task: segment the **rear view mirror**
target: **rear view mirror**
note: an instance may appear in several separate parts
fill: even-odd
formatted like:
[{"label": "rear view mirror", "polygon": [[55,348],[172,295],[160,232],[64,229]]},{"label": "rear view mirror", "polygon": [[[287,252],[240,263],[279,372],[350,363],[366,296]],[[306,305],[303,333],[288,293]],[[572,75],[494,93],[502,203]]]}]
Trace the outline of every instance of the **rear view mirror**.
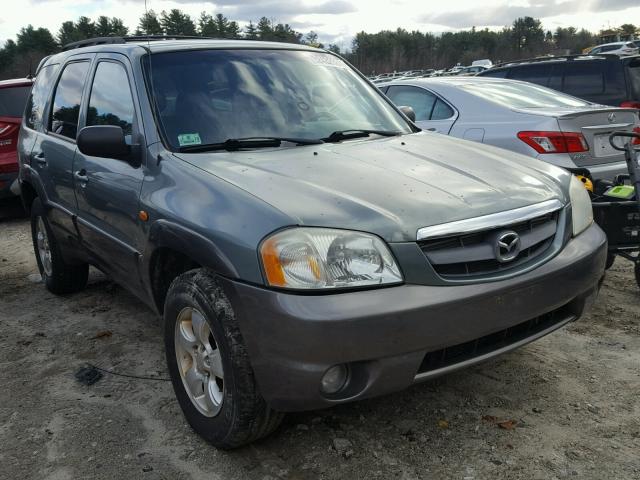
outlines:
[{"label": "rear view mirror", "polygon": [[108,125],[101,125],[97,126],[90,126],[82,128],[77,137],[77,144],[80,152],[86,155],[105,158],[128,159],[131,149],[126,143],[124,133],[121,127]]},{"label": "rear view mirror", "polygon": [[413,122],[415,122],[416,118],[415,113],[412,107],[408,106],[398,106],[399,110],[407,117]]}]

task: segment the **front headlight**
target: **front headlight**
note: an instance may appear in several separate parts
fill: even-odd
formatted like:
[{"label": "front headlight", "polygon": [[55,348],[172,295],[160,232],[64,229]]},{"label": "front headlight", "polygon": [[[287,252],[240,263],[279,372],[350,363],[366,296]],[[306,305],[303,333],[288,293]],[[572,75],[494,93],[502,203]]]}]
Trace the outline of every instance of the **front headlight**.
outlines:
[{"label": "front headlight", "polygon": [[588,228],[593,221],[592,203],[588,193],[585,187],[581,181],[572,175],[570,183],[570,198],[572,209],[573,235],[576,236]]},{"label": "front headlight", "polygon": [[384,242],[377,236],[365,233],[343,230],[320,228],[299,227],[280,231],[267,238],[260,247],[260,255],[268,285],[293,289],[330,289],[350,287],[362,287],[401,283],[403,278],[392,254]]}]

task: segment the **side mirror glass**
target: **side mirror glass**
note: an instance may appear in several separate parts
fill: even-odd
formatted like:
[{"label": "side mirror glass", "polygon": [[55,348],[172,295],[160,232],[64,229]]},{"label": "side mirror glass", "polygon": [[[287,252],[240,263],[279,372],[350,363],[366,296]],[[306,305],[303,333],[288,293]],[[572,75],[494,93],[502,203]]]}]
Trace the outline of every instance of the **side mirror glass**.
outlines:
[{"label": "side mirror glass", "polygon": [[415,122],[416,118],[415,113],[412,107],[408,106],[398,106],[399,110],[408,118],[413,122]]},{"label": "side mirror glass", "polygon": [[131,147],[126,143],[124,133],[121,127],[108,125],[101,125],[97,126],[88,126],[81,129],[76,140],[79,151],[85,155],[106,158],[112,158],[131,161]]}]

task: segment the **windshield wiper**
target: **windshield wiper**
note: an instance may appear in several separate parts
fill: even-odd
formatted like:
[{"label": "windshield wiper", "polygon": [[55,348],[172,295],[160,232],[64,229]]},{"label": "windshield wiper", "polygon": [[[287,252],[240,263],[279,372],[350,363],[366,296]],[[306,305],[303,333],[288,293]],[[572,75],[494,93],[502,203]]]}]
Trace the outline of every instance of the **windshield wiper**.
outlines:
[{"label": "windshield wiper", "polygon": [[179,152],[200,152],[220,150],[235,151],[246,148],[251,149],[260,148],[279,147],[283,142],[292,143],[298,145],[315,145],[325,143],[321,140],[300,138],[282,137],[244,137],[246,138],[228,139],[222,142],[217,143],[205,144],[191,145],[180,147]]},{"label": "windshield wiper", "polygon": [[401,135],[401,132],[397,131],[382,130],[368,129],[349,129],[347,130],[335,131],[327,137],[322,139],[322,141],[327,142],[338,142],[343,140],[367,137],[373,134],[388,137]]}]

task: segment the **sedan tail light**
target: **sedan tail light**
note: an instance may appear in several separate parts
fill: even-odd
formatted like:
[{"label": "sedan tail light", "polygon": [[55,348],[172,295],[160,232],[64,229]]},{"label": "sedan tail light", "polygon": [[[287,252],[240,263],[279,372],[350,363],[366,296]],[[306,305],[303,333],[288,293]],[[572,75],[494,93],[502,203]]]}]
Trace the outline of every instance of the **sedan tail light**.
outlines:
[{"label": "sedan tail light", "polygon": [[[640,145],[640,140],[639,138],[635,138],[633,139],[632,140],[632,144],[635,145]],[[635,127],[633,130],[634,133],[639,134],[640,134],[640,127]]]},{"label": "sedan tail light", "polygon": [[640,101],[625,101],[621,103],[620,106],[626,108],[631,108],[640,109]]},{"label": "sedan tail light", "polygon": [[518,138],[526,143],[540,154],[559,153],[576,153],[589,151],[589,147],[582,133],[568,132],[538,131],[523,131],[518,133]]}]

